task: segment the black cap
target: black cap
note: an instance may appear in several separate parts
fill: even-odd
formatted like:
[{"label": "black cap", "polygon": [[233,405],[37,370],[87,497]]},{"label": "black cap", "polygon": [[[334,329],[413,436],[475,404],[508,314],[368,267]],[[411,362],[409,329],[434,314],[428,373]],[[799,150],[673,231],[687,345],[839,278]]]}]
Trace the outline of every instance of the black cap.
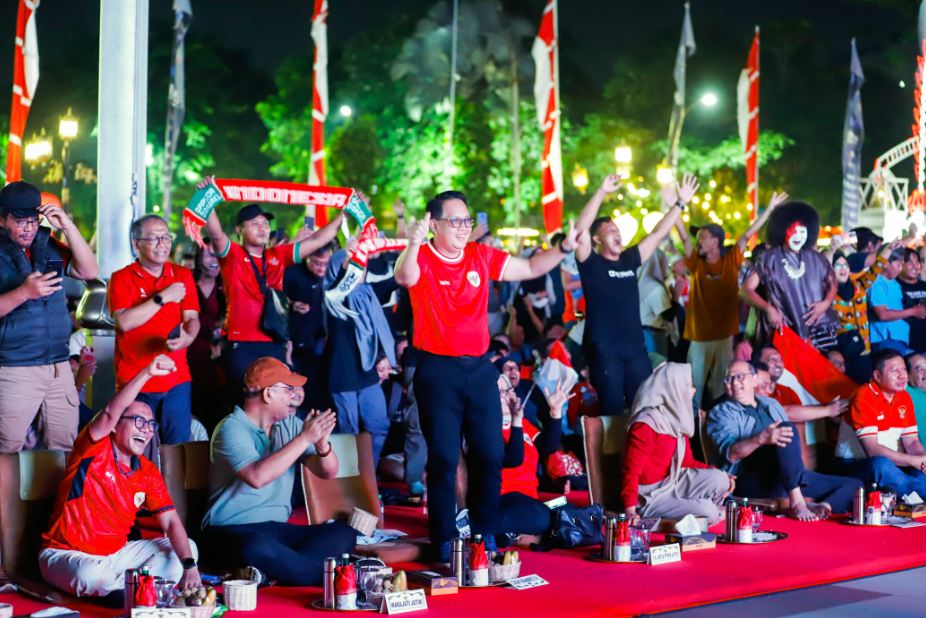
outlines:
[{"label": "black cap", "polygon": [[37,187],[24,181],[16,181],[5,186],[0,192],[0,215],[10,215],[19,218],[38,216],[38,209],[41,205],[41,193]]},{"label": "black cap", "polygon": [[241,208],[238,212],[236,218],[236,225],[240,225],[243,223],[262,215],[269,221],[274,219],[274,215],[271,213],[263,211],[258,204],[254,203],[255,204],[249,204]]}]

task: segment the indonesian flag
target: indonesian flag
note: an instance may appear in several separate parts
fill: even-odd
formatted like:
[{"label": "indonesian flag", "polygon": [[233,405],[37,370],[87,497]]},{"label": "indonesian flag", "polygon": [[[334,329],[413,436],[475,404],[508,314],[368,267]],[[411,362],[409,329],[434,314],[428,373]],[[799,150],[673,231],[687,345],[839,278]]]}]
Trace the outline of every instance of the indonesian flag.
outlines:
[{"label": "indonesian flag", "polygon": [[6,172],[6,182],[13,182],[22,179],[21,165],[23,142],[27,119],[39,78],[39,59],[35,17],[35,11],[39,4],[39,0],[19,0],[14,51],[14,68],[10,125]]},{"label": "indonesian flag", "polygon": [[838,398],[842,399],[850,397],[858,387],[856,383],[840,372],[817,350],[798,336],[792,329],[783,326],[781,331],[776,331],[773,338],[773,344],[782,356],[785,372],[780,383],[795,390],[805,404],[827,404]]},{"label": "indonesian flag", "polygon": [[539,31],[533,45],[532,52],[536,68],[534,91],[538,120],[544,134],[544,140],[541,161],[542,186],[541,195],[545,228],[548,234],[562,227],[563,193],[562,166],[560,136],[560,119],[558,89],[558,62],[557,9],[556,0],[547,0],[542,17]]},{"label": "indonesian flag", "polygon": [[[324,125],[328,111],[327,50],[327,32],[328,0],[314,0],[314,10],[312,20],[311,35],[315,48],[313,71],[312,135],[309,180],[310,185],[322,186],[326,185],[324,142]],[[316,224],[320,226],[327,223],[327,212],[324,206],[316,206],[315,212]]]},{"label": "indonesian flag", "polygon": [[759,130],[759,30],[757,26],[745,68],[741,72],[737,87],[738,108],[737,113],[738,128],[744,150],[747,181],[747,195],[750,205],[750,218],[755,219],[758,208],[758,169],[757,150]]}]

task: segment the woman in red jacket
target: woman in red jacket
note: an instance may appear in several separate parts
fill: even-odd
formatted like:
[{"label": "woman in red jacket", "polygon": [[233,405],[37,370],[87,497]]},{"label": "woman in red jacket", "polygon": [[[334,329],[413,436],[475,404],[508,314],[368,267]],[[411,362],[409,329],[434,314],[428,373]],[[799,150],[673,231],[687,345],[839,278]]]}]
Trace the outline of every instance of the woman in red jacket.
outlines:
[{"label": "woman in red jacket", "polygon": [[695,392],[690,364],[664,363],[643,383],[635,398],[629,423],[626,453],[622,466],[622,499],[626,512],[634,519],[641,517],[661,517],[678,520],[688,514],[707,517],[712,524],[720,520],[722,515],[719,505],[733,491],[734,481],[732,477],[693,458],[689,440],[695,429],[692,401]]}]

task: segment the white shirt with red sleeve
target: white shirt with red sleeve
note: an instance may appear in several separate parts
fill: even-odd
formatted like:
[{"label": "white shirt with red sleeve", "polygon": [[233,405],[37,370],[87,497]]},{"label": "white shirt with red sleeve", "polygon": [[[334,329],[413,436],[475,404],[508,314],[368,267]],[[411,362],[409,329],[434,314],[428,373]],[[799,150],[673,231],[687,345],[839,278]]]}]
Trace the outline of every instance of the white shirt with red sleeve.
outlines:
[{"label": "white shirt with red sleeve", "polygon": [[489,344],[488,309],[489,281],[501,280],[511,256],[505,252],[479,243],[469,242],[459,257],[452,259],[443,255],[430,243],[422,245],[418,254],[419,280],[409,291],[414,317],[413,343],[416,348],[434,354],[449,356],[480,356],[486,352]]},{"label": "white shirt with red sleeve", "polygon": [[917,438],[918,432],[912,399],[907,391],[898,391],[890,400],[873,380],[857,389],[850,402],[850,409],[844,417],[840,425],[839,440],[836,451],[836,456],[842,458],[863,458],[867,456],[860,442],[861,438],[876,437],[879,444],[896,452],[903,452],[902,438]]}]

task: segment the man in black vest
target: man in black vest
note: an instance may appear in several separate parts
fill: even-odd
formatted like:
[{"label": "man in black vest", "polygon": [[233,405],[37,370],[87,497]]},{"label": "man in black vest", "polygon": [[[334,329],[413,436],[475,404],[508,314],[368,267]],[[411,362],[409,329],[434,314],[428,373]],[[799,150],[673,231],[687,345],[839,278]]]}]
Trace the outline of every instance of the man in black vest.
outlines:
[{"label": "man in black vest", "polygon": [[[68,360],[71,323],[61,282],[63,274],[83,280],[96,278],[99,270],[93,253],[73,222],[60,207],[50,204],[43,205],[40,190],[28,183],[19,180],[0,190],[0,368],[0,453],[20,452],[29,427],[38,414],[43,429],[45,446],[50,449],[71,450],[77,433],[79,399]],[[50,228],[39,226],[41,217],[66,237],[67,245],[52,237]]]}]

